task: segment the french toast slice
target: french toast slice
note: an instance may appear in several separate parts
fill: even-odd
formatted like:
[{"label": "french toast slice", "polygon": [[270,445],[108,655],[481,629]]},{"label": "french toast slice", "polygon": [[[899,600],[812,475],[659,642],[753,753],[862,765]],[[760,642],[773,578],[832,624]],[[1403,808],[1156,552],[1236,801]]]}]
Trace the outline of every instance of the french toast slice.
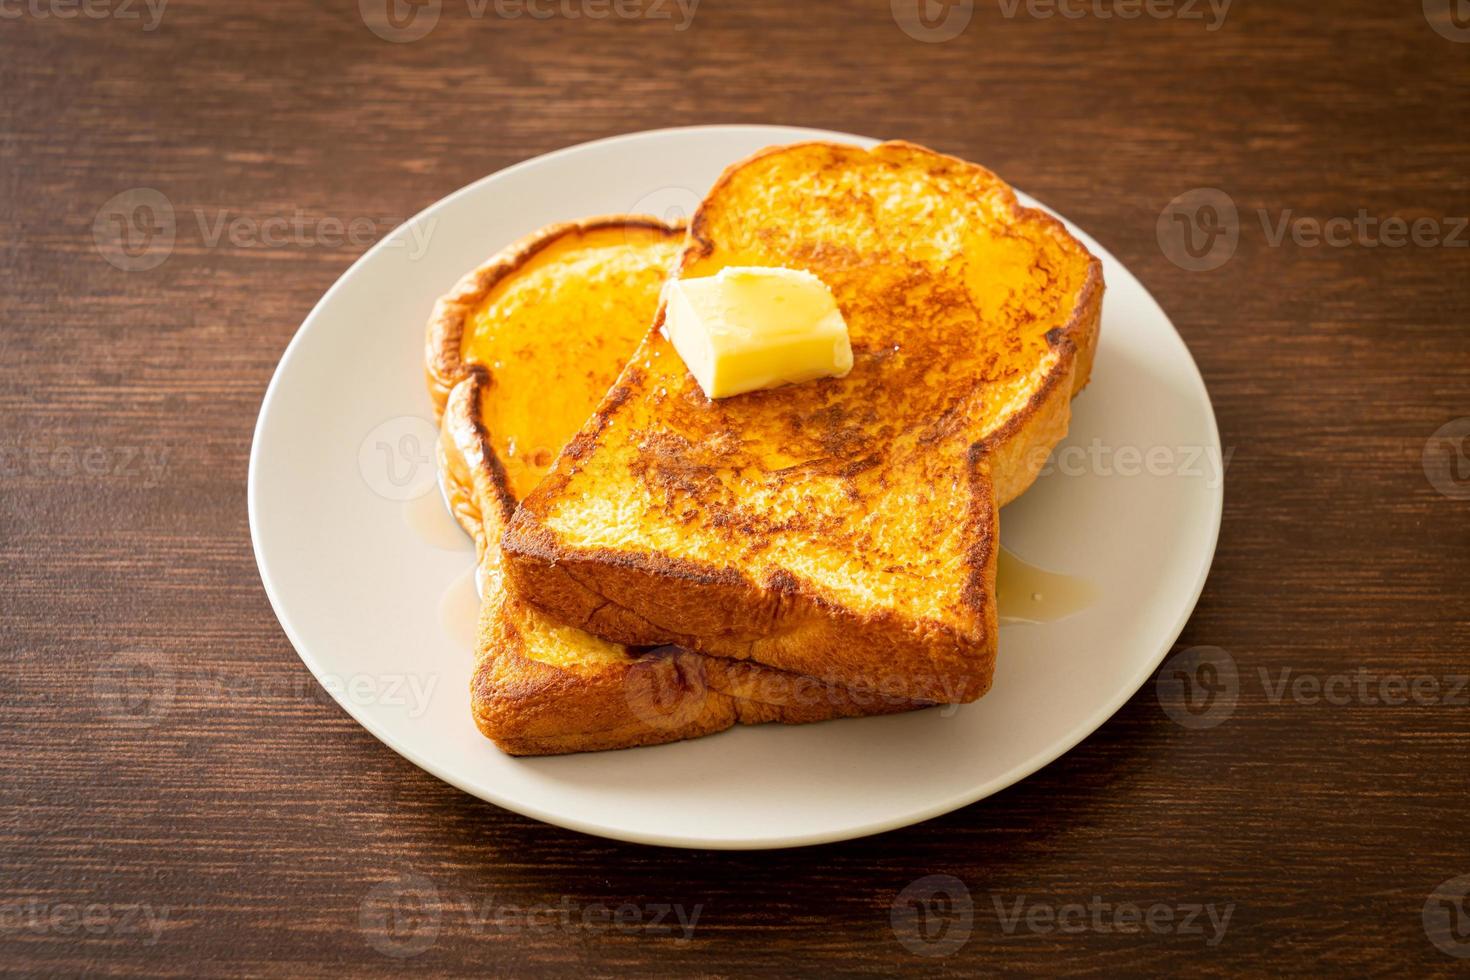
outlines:
[{"label": "french toast slice", "polygon": [[548,754],[655,744],[716,732],[738,723],[817,721],[833,717],[904,710],[922,705],[884,692],[850,692],[765,667],[712,658],[673,647],[636,651],[562,625],[506,591],[497,541],[520,496],[537,483],[563,445],[585,421],[649,328],[664,278],[683,241],[683,229],[647,218],[614,216],[548,227],[507,248],[465,278],[437,305],[429,326],[427,348],[429,387],[442,422],[436,457],[451,512],[476,542],[481,605],[471,706],[480,730],[511,755]]},{"label": "french toast slice", "polygon": [[1020,206],[1011,188],[985,168],[908,143],[888,142],[869,150],[823,142],[770,148],[727,168],[696,212],[676,274],[707,277],[727,266],[787,266],[815,273],[832,288],[849,327],[855,365],[847,376],[710,401],[661,332],[663,313],[612,389],[539,486],[522,501],[501,541],[506,572],[517,595],[562,622],[627,645],[674,644],[712,655],[767,665],[853,690],[882,690],[899,679],[910,697],[949,703],[974,700],[989,688],[995,666],[997,510],[1028,487],[1069,424],[1071,398],[1088,380],[1099,324],[1103,286],[1100,263],[1050,215]]}]

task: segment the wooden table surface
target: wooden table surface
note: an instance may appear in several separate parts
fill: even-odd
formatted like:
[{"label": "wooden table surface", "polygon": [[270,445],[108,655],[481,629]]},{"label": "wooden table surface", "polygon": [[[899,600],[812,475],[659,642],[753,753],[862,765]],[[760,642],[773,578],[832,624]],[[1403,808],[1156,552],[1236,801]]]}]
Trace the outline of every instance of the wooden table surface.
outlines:
[{"label": "wooden table surface", "polygon": [[[164,975],[423,974],[1255,973],[1444,974],[1470,971],[1470,559],[1470,97],[1470,23],[1438,1],[1372,0],[1323,4],[1011,0],[936,5],[922,21],[910,0],[701,2],[690,19],[672,0],[432,0],[385,20],[382,0],[259,3],[0,1],[0,223],[5,267],[0,299],[0,634],[9,681],[1,686],[0,971]],[[542,825],[461,794],[388,751],[317,689],[274,619],[251,556],[244,485],[253,424],[273,367],[307,310],[368,244],[402,219],[477,177],[550,150],[611,134],[703,122],[777,122],[904,137],[982,162],[1086,227],[1144,281],[1176,323],[1206,378],[1230,461],[1216,565],[1173,660],[1098,732],[1053,765],[992,798],[923,825],[838,845],[769,853],[687,852],[613,843]],[[183,671],[165,710],[138,727],[118,705],[140,680],[117,669],[139,658]],[[114,247],[143,187],[182,213],[171,249]],[[949,899],[923,900],[947,874]]]}]

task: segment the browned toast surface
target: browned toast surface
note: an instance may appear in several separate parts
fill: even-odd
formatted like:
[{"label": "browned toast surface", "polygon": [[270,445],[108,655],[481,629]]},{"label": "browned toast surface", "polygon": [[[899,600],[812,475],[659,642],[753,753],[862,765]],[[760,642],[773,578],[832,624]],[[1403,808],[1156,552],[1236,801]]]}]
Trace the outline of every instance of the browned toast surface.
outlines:
[{"label": "browned toast surface", "polygon": [[471,702],[478,726],[504,750],[516,754],[547,754],[654,744],[720,731],[737,723],[814,721],[839,716],[905,710],[917,705],[893,692],[849,692],[767,667],[716,660],[675,647],[640,652],[562,625],[505,590],[497,541],[524,487],[534,486],[562,445],[586,419],[649,327],[665,275],[683,239],[683,230],[643,218],[612,217],[547,228],[508,248],[466,278],[438,305],[429,330],[429,381],[442,415],[438,460],[451,511],[476,541],[482,599]]},{"label": "browned toast surface", "polygon": [[986,169],[909,144],[888,142],[871,151],[818,142],[768,150],[729,168],[699,208],[678,269],[683,277],[703,276],[730,265],[790,266],[815,273],[831,286],[849,326],[855,363],[849,376],[711,401],[705,397],[661,332],[651,332],[594,415],[518,510],[502,543],[514,591],[558,620],[628,644],[674,643],[721,657],[752,661],[851,688],[872,689],[902,677],[909,695],[941,701],[972,701],[989,687],[995,657],[995,568],[998,507],[1025,489],[1068,424],[1070,396],[1085,383],[1098,328],[1102,288],[1099,263],[1050,216],[1019,206],[1011,189]]}]

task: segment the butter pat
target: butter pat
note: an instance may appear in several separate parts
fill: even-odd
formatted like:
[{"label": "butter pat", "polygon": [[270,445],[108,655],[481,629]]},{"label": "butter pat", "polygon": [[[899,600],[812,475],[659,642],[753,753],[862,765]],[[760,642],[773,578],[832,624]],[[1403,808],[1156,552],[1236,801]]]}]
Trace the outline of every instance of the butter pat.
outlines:
[{"label": "butter pat", "polygon": [[854,365],[847,327],[830,288],[814,274],[790,268],[727,267],[714,276],[670,281],[667,294],[664,327],[666,335],[707,396],[717,398],[820,378],[845,376]]}]

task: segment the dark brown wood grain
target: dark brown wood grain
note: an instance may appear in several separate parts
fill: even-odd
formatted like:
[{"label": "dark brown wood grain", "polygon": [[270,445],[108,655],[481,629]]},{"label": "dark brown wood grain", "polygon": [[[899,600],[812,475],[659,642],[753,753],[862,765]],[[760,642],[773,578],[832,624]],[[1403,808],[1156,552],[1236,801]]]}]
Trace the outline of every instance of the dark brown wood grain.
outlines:
[{"label": "dark brown wood grain", "polygon": [[[1221,25],[1174,16],[1102,17],[1129,4],[1072,2],[1080,18],[1033,16],[1052,6],[979,0],[966,30],[942,44],[910,39],[885,0],[815,3],[703,0],[686,31],[657,19],[503,16],[449,0],[428,37],[390,44],[368,30],[354,0],[235,4],[172,0],[154,31],[142,0],[90,4],[98,20],[59,0],[0,3],[0,643],[8,676],[0,689],[0,971],[177,975],[1028,973],[1463,975],[1470,965],[1432,944],[1422,914],[1437,885],[1470,872],[1470,691],[1450,692],[1470,667],[1470,504],[1465,483],[1428,480],[1421,458],[1431,434],[1470,411],[1470,232],[1453,247],[1272,244],[1281,217],[1425,218],[1447,238],[1470,209],[1470,44],[1446,15],[1437,32],[1417,0],[1233,4]],[[1212,729],[1175,724],[1151,684],[1075,751],[1004,793],[924,825],[843,844],[780,853],[696,853],[615,844],[542,825],[463,795],[385,749],[316,688],[276,623],[254,568],[245,507],[246,464],[256,412],[275,363],[300,320],[366,243],[239,245],[187,229],[161,267],[128,273],[106,262],[94,242],[93,218],[119,191],[156,187],[179,209],[249,219],[368,220],[375,236],[471,179],[551,149],[624,131],[718,121],[781,122],[907,138],[983,162],[1090,230],[1149,286],[1188,342],[1210,389],[1231,462],[1215,569],[1179,645],[1228,650],[1242,679],[1234,716]],[[1155,225],[1172,198],[1201,186],[1223,189],[1239,208],[1239,249],[1214,271],[1187,272],[1165,255]],[[1019,898],[1056,913],[1071,903],[1233,907],[1224,936],[1117,931],[1111,918],[1068,932],[1006,924]],[[975,915],[968,941],[946,957],[915,956],[890,921],[895,899],[915,880],[943,873],[966,884]],[[1396,705],[1273,693],[1284,669],[1321,680],[1343,673],[1433,679],[1438,693]],[[138,661],[173,665],[169,709],[148,726],[129,726],[109,678]],[[384,956],[372,916],[383,887],[433,888],[398,934],[434,940],[414,958]],[[588,925],[596,904],[699,908],[694,933]],[[549,909],[533,926],[506,921],[502,906]]]}]

